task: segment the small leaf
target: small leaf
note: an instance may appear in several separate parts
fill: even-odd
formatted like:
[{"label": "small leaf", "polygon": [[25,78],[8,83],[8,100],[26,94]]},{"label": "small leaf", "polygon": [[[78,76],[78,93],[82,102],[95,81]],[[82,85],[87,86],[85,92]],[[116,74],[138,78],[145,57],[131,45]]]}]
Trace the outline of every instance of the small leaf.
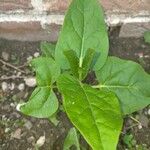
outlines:
[{"label": "small leaf", "polygon": [[150,104],[150,75],[146,73],[140,65],[134,62],[120,59],[115,57],[109,57],[106,63],[103,68],[99,71],[96,72],[96,75],[100,83],[101,84],[96,87],[103,89],[104,90],[108,90],[114,92],[118,96],[124,115],[129,114],[130,114],[143,108]]},{"label": "small leaf", "polygon": [[91,87],[87,85],[82,84],[81,82],[69,75],[61,75],[58,79],[58,87],[62,94],[63,98],[63,104],[67,113],[67,114],[71,121],[75,126],[81,133],[93,149],[94,150],[115,150],[118,142],[118,140],[122,125],[122,117],[118,100],[114,94],[110,92],[100,91]]},{"label": "small leaf", "polygon": [[69,51],[65,51],[63,52],[69,62],[72,73],[72,74],[78,78],[79,76],[78,69],[79,67],[78,62],[79,64],[79,60],[75,52],[76,51],[70,50]]},{"label": "small leaf", "polygon": [[83,64],[83,60],[86,54],[87,50],[91,48],[91,49],[96,50],[95,51],[99,57],[98,56],[97,61],[94,65],[94,70],[99,70],[104,64],[107,58],[108,54],[109,45],[107,31],[104,19],[103,11],[98,0],[73,0],[69,8],[65,17],[64,23],[56,46],[55,52],[55,56],[56,60],[61,67],[61,69],[70,69],[69,63],[63,53],[63,51],[69,50],[73,50],[76,52],[77,56],[79,59],[79,67],[82,68]]},{"label": "small leaf", "polygon": [[89,71],[89,70],[91,67],[90,68],[94,55],[95,51],[91,49],[88,49],[84,58],[83,61],[82,75],[82,79],[84,79],[87,75]]},{"label": "small leaf", "polygon": [[70,150],[71,146],[74,146],[72,145],[76,146],[76,150],[80,150],[79,140],[78,137],[77,132],[75,128],[71,128],[69,131],[67,136],[64,142],[63,150]]},{"label": "small leaf", "polygon": [[45,42],[41,42],[41,45],[40,45],[43,56],[48,57],[50,57],[54,59],[55,49],[56,45],[51,43]]},{"label": "small leaf", "polygon": [[81,79],[81,80],[85,78],[87,75],[91,64],[93,59],[94,54],[94,50],[90,49],[88,49],[85,56],[83,60],[83,67],[81,68],[79,68],[79,60],[75,52],[76,51],[71,50],[67,51],[64,51],[64,54],[68,60],[70,65],[70,67],[74,76]]},{"label": "small leaf", "polygon": [[144,34],[144,38],[145,42],[150,44],[150,31],[146,31]]},{"label": "small leaf", "polygon": [[34,68],[35,68],[36,74],[37,83],[38,87],[35,89],[30,98],[28,102],[20,108],[22,113],[39,118],[48,118],[54,114],[57,111],[58,107],[58,101],[51,87],[58,77],[60,73],[60,69],[59,68],[56,64],[54,60],[52,58],[44,57],[41,57],[34,59],[31,63]]},{"label": "small leaf", "polygon": [[56,127],[58,125],[59,121],[57,118],[57,114],[55,112],[55,114],[49,117],[48,120],[54,124]]},{"label": "small leaf", "polygon": [[53,84],[55,82],[58,77],[60,73],[60,69],[52,58],[44,57],[38,57],[40,58],[33,59],[31,63],[31,64],[35,69],[36,73],[36,77],[38,86],[47,86],[45,85],[49,86]]},{"label": "small leaf", "polygon": [[58,107],[58,102],[56,97],[54,93],[51,89],[50,87],[37,87],[32,94],[28,102],[20,108],[21,112],[27,115],[28,115],[39,118],[47,118],[52,115],[57,111]]}]

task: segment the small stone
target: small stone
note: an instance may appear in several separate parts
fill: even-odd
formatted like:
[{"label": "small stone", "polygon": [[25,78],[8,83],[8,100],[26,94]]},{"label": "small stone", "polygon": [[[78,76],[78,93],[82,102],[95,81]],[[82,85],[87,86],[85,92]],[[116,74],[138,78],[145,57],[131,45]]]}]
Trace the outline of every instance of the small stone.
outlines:
[{"label": "small stone", "polygon": [[142,125],[140,123],[138,126],[138,129],[142,129]]},{"label": "small stone", "polygon": [[24,125],[29,131],[32,127],[33,126],[31,122],[29,121],[27,121]]},{"label": "small stone", "polygon": [[27,58],[27,61],[31,61],[33,58],[34,57],[30,56]]},{"label": "small stone", "polygon": [[143,58],[144,55],[143,52],[139,52],[141,53],[138,53],[139,58]]},{"label": "small stone", "polygon": [[9,88],[11,91],[14,90],[15,87],[15,83],[11,83],[9,86]]},{"label": "small stone", "polygon": [[2,58],[6,61],[8,61],[10,57],[10,55],[6,52],[2,52]]},{"label": "small stone", "polygon": [[2,89],[5,93],[8,89],[8,83],[4,82],[3,81],[1,87],[2,85]]},{"label": "small stone", "polygon": [[36,79],[33,77],[28,78],[24,79],[26,85],[30,87],[35,87],[36,85]]},{"label": "small stone", "polygon": [[45,136],[46,135],[42,136],[37,140],[36,145],[39,147],[43,146],[45,142],[46,138],[45,140]]},{"label": "small stone", "polygon": [[17,139],[21,139],[21,129],[19,128],[13,133],[12,133],[11,137]]},{"label": "small stone", "polygon": [[142,44],[141,46],[144,50],[146,47],[146,45]]},{"label": "small stone", "polygon": [[10,128],[5,128],[5,133],[8,133],[10,130]]},{"label": "small stone", "polygon": [[25,85],[26,84],[22,83],[18,85],[18,88],[21,92],[22,91],[25,89]]},{"label": "small stone", "polygon": [[10,106],[12,107],[16,107],[14,103],[11,103]]},{"label": "small stone", "polygon": [[36,139],[32,136],[28,138],[27,139],[28,144],[29,143],[33,143],[35,140]]},{"label": "small stone", "polygon": [[21,74],[23,73],[19,72],[18,71],[17,76],[21,76]]},{"label": "small stone", "polygon": [[34,55],[34,57],[39,57],[40,53],[39,55],[39,52],[35,52]]}]

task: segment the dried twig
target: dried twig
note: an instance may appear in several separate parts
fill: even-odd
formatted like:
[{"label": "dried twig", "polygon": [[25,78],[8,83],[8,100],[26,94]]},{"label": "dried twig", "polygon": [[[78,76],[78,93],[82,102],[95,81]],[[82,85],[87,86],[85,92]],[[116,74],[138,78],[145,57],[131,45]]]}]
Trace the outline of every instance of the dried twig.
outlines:
[{"label": "dried twig", "polygon": [[15,79],[25,79],[27,77],[25,76],[17,76],[14,75],[10,76],[5,76],[0,78],[0,80],[4,80]]},{"label": "dried twig", "polygon": [[12,65],[12,64],[6,62],[1,59],[0,58],[0,62],[5,65],[18,71],[25,74],[27,73],[17,67]]}]

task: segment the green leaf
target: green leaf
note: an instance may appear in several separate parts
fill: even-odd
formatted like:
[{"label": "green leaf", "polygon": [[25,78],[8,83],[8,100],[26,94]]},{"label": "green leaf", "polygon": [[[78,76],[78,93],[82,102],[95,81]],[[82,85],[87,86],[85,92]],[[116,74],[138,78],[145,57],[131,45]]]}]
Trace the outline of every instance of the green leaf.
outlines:
[{"label": "green leaf", "polygon": [[90,49],[88,49],[85,56],[83,60],[83,66],[81,69],[79,66],[79,60],[75,52],[76,51],[71,50],[67,51],[64,51],[64,54],[69,62],[70,66],[71,69],[74,76],[78,78],[83,79],[87,76],[89,69],[93,59],[94,54],[94,50]]},{"label": "green leaf", "polygon": [[76,52],[77,56],[79,59],[79,67],[82,68],[83,66],[83,60],[85,56],[88,49],[92,49],[95,50],[97,56],[97,61],[94,66],[94,70],[99,70],[104,64],[107,58],[109,46],[107,31],[104,19],[102,7],[101,9],[99,2],[96,0],[73,0],[68,10],[65,18],[63,27],[61,32],[56,46],[55,55],[56,60],[63,70],[64,69],[69,69],[70,67],[65,56],[64,57],[63,51],[69,50],[73,50]]},{"label": "green leaf", "polygon": [[78,78],[79,76],[79,71],[78,73],[79,69],[79,65],[78,67],[79,60],[75,52],[76,51],[70,50],[69,51],[65,51],[63,52],[67,59],[70,65],[71,70],[73,75]]},{"label": "green leaf", "polygon": [[21,112],[27,115],[28,115],[39,118],[47,118],[54,114],[57,111],[58,107],[58,102],[56,97],[54,93],[51,89],[50,87],[37,87],[32,94],[28,102],[20,108]]},{"label": "green leaf", "polygon": [[150,75],[146,73],[140,65],[134,62],[120,59],[115,57],[109,57],[106,63],[102,69],[101,70],[96,72],[96,75],[100,83],[100,85],[96,86],[95,87],[110,91],[115,92],[118,97],[119,98],[124,115],[129,114],[130,114],[145,107],[149,104],[150,104]]},{"label": "green leaf", "polygon": [[36,77],[38,86],[49,86],[53,84],[56,80],[60,74],[60,69],[53,59],[52,58],[44,57],[38,57],[40,58],[33,59],[31,63],[31,64],[35,69],[36,73]]},{"label": "green leaf", "polygon": [[56,97],[52,89],[52,85],[56,80],[58,77],[60,73],[60,69],[59,68],[56,64],[54,60],[52,58],[44,57],[40,57],[35,59],[31,62],[31,63],[34,68],[35,68],[36,74],[37,84],[38,86],[34,91],[31,96],[29,100],[26,104],[21,107],[21,112],[27,115],[28,115],[40,118],[48,118],[56,112],[58,108],[58,102]]},{"label": "green leaf", "polygon": [[63,98],[63,104],[67,113],[67,114],[71,121],[75,126],[81,133],[89,144],[93,149],[94,150],[115,150],[118,140],[122,125],[122,117],[118,100],[114,94],[110,92],[101,91],[93,88],[87,85],[82,84],[81,82],[69,75],[61,75],[58,79],[58,87],[62,94]]},{"label": "green leaf", "polygon": [[43,56],[48,57],[50,57],[54,59],[55,51],[55,49],[56,45],[51,43],[45,42],[41,42],[41,45],[40,46]]},{"label": "green leaf", "polygon": [[70,129],[66,138],[64,142],[63,150],[70,150],[71,146],[74,146],[72,145],[76,146],[76,150],[80,150],[80,147],[77,133],[76,129],[74,127]]},{"label": "green leaf", "polygon": [[145,42],[150,44],[150,31],[146,31],[144,34],[144,38]]},{"label": "green leaf", "polygon": [[95,51],[91,49],[88,49],[84,58],[83,61],[82,75],[82,79],[84,79],[87,75],[89,71],[90,66],[91,66]]},{"label": "green leaf", "polygon": [[60,121],[57,119],[57,113],[54,114],[47,119],[56,126],[58,125]]}]

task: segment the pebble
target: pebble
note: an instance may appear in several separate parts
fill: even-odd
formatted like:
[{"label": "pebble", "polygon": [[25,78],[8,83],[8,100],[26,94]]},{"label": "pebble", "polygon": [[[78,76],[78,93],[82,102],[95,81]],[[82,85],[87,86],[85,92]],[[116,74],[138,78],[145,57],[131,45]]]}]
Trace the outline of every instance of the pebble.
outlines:
[{"label": "pebble", "polygon": [[8,61],[10,57],[10,55],[6,52],[2,52],[2,58],[6,61]]},{"label": "pebble", "polygon": [[11,83],[9,86],[9,88],[12,92],[13,91],[15,87],[15,83]]},{"label": "pebble", "polygon": [[8,83],[4,82],[3,81],[1,87],[2,85],[2,89],[5,93],[8,89]]},{"label": "pebble", "polygon": [[36,145],[39,147],[43,146],[45,142],[46,139],[45,136],[46,135],[42,136],[37,140]]},{"label": "pebble", "polygon": [[142,125],[140,123],[138,126],[138,129],[142,129]]},{"label": "pebble", "polygon": [[31,122],[29,121],[27,121],[24,125],[29,131],[32,127],[33,126]]},{"label": "pebble", "polygon": [[10,130],[10,128],[5,128],[5,133],[8,133]]},{"label": "pebble", "polygon": [[36,85],[36,79],[33,77],[28,78],[24,79],[26,85],[30,87],[35,87]]},{"label": "pebble", "polygon": [[27,139],[28,143],[33,143],[35,140],[36,139],[32,136],[28,138]]},{"label": "pebble", "polygon": [[12,133],[11,137],[17,139],[21,139],[21,129],[19,128],[13,133]]},{"label": "pebble", "polygon": [[27,57],[27,61],[31,61],[33,58],[34,57],[31,56]]},{"label": "pebble", "polygon": [[22,91],[25,89],[25,85],[26,84],[22,83],[18,85],[18,88],[21,92]]},{"label": "pebble", "polygon": [[39,52],[35,52],[34,55],[34,57],[39,57],[40,53]]},{"label": "pebble", "polygon": [[16,107],[14,103],[10,103],[10,106],[14,108],[15,107]]}]

